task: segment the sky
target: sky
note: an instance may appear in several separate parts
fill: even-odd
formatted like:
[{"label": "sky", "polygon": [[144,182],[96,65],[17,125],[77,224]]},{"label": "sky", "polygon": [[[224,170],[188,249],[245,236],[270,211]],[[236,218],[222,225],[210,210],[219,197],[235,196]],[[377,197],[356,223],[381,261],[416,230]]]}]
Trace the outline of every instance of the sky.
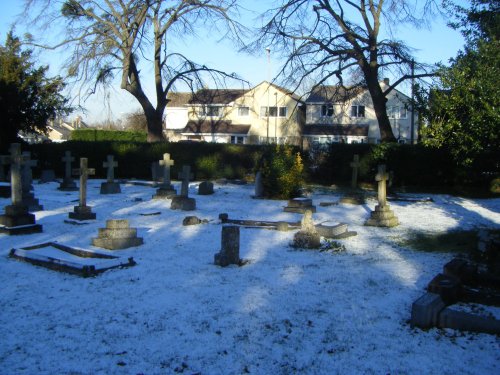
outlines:
[{"label": "sky", "polygon": [[[180,49],[190,54],[194,61],[228,72],[234,72],[254,86],[264,80],[273,79],[279,70],[281,63],[278,57],[271,50],[269,63],[265,49],[260,55],[254,56],[238,52],[228,41],[218,41],[209,34],[202,43],[178,45]],[[409,46],[415,49],[416,61],[431,64],[439,62],[447,63],[463,46],[463,39],[459,32],[451,29],[446,24],[447,20],[438,16],[432,21],[431,28],[421,28],[417,30],[410,28],[401,28],[397,30],[397,37],[407,42]],[[82,115],[85,122],[93,122],[119,118],[139,108],[136,99],[116,85],[106,92],[101,90],[82,103],[87,111]],[[22,10],[23,0],[3,0],[0,15],[0,41],[4,43],[6,34],[15,20]],[[257,15],[275,2],[271,1],[260,1],[242,0],[241,5],[256,12],[246,17],[245,22],[252,26],[258,26]],[[60,74],[59,65],[62,60],[62,56],[60,52],[46,51],[39,55],[40,63],[51,66],[50,75]],[[16,26],[16,33],[21,36],[26,30],[24,26]]]}]

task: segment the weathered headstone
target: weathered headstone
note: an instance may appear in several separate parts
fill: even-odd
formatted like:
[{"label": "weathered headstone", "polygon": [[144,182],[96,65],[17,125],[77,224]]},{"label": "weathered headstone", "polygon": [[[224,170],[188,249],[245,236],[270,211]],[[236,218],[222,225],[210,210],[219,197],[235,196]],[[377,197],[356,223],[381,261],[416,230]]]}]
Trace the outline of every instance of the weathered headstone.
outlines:
[{"label": "weathered headstone", "polygon": [[137,228],[130,228],[128,220],[124,219],[113,219],[106,221],[106,228],[99,228],[98,238],[92,238],[92,245],[95,246],[112,250],[124,249],[126,248],[139,246],[143,244],[143,239],[137,236]]},{"label": "weathered headstone", "polygon": [[[158,186],[157,193],[153,195],[153,199],[160,199],[171,198],[176,195],[176,191],[173,187],[171,183],[170,171],[170,167],[174,165],[174,160],[170,159],[170,154],[166,153],[163,155],[163,159],[158,162],[158,166],[161,170],[163,176],[162,181]],[[157,167],[153,167],[152,166],[153,170]]]},{"label": "weathered headstone", "polygon": [[5,155],[0,155],[0,182],[4,182],[7,181],[7,176],[4,169],[4,165],[10,164],[9,163],[9,156]]},{"label": "weathered headstone", "polygon": [[364,224],[368,226],[389,227],[393,227],[399,225],[399,222],[393,211],[392,211],[387,203],[386,182],[389,177],[385,165],[379,165],[377,174],[375,178],[378,183],[377,195],[378,197],[378,205],[376,205],[375,210],[371,212],[371,217]]},{"label": "weathered headstone", "polygon": [[427,328],[435,327],[438,324],[440,312],[444,309],[446,305],[438,294],[430,293],[426,293],[418,299],[412,304],[411,319],[411,325],[426,329]]},{"label": "weathered headstone", "polygon": [[264,190],[262,177],[262,173],[263,172],[259,171],[256,173],[255,180],[255,185],[254,196],[255,198],[259,198],[263,197],[264,194]]},{"label": "weathered headstone", "polygon": [[96,219],[96,214],[92,212],[91,207],[86,205],[87,193],[87,185],[88,175],[95,175],[95,169],[91,168],[88,168],[88,158],[80,158],[80,168],[72,170],[74,175],[80,175],[79,204],[80,205],[74,207],[74,212],[69,212],[69,218],[77,220],[91,220]]},{"label": "weathered headstone", "polygon": [[181,190],[180,195],[172,197],[171,209],[178,209],[186,211],[196,210],[196,202],[194,198],[188,198],[189,186],[189,180],[193,177],[190,171],[190,166],[183,166],[182,174],[180,172],[178,177],[182,179]]},{"label": "weathered headstone", "polygon": [[315,249],[321,247],[321,237],[317,231],[314,224],[312,217],[312,211],[307,210],[304,214],[301,223],[301,230],[295,233],[292,244],[293,247],[311,249]]},{"label": "weathered headstone", "polygon": [[33,183],[32,171],[31,168],[36,166],[38,162],[37,160],[32,160],[30,152],[27,151],[22,153],[23,160],[21,173],[22,185],[22,194],[23,204],[27,206],[29,211],[31,212],[43,210],[43,206],[39,204],[39,200],[35,198],[33,190],[34,190],[32,183]]},{"label": "weathered headstone", "polygon": [[56,181],[55,171],[52,169],[43,169],[40,176],[39,183],[43,184],[44,183],[52,182]]},{"label": "weathered headstone", "polygon": [[24,159],[21,153],[21,148],[20,144],[13,143],[10,148],[10,156],[4,161],[11,164],[11,171],[10,175],[11,179],[11,198],[12,204],[5,207],[5,214],[0,216],[0,233],[5,233],[10,235],[36,233],[42,232],[42,227],[40,224],[36,224],[35,215],[29,213],[28,207],[23,203],[22,196],[22,183],[21,170]]},{"label": "weathered headstone", "polygon": [[4,169],[4,165],[8,165],[9,163],[9,156],[5,155],[0,155],[0,197],[7,198],[11,196],[11,191],[10,186],[7,182],[7,176],[5,173]]},{"label": "weathered headstone", "polygon": [[299,213],[303,214],[307,211],[314,213],[316,212],[316,208],[312,203],[312,199],[308,198],[294,198],[288,201],[288,205],[284,208],[284,212],[288,212]]},{"label": "weathered headstone", "polygon": [[214,185],[212,182],[208,181],[204,181],[200,183],[198,187],[198,195],[210,195],[214,194]]},{"label": "weathered headstone", "polygon": [[117,194],[121,192],[120,184],[114,181],[114,168],[118,166],[118,162],[114,161],[114,155],[107,155],[107,161],[103,162],[103,167],[107,169],[107,181],[102,183],[100,189],[100,194]]},{"label": "weathered headstone", "polygon": [[221,248],[220,252],[214,255],[214,264],[223,267],[225,267],[232,264],[239,265],[241,264],[241,260],[239,256],[240,238],[240,231],[238,226],[223,226],[221,236]]},{"label": "weathered headstone", "polygon": [[74,191],[78,190],[78,188],[71,175],[72,175],[72,169],[71,164],[74,160],[74,157],[71,156],[71,152],[66,150],[65,155],[61,160],[65,163],[65,174],[63,180],[60,184],[58,188],[59,190],[66,191]]},{"label": "weathered headstone", "polygon": [[353,158],[353,160],[350,164],[350,165],[352,168],[352,172],[351,187],[352,189],[356,189],[357,188],[358,172],[360,164],[359,157],[358,153],[357,155],[356,153]]}]

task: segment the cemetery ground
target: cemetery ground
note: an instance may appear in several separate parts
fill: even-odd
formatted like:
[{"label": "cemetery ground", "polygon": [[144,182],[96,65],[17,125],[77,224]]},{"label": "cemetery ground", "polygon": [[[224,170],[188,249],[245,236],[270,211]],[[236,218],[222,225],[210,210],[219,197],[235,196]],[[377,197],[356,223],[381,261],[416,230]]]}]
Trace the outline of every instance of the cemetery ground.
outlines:
[{"label": "cemetery ground", "polygon": [[[283,212],[286,201],[252,199],[253,185],[216,184],[214,195],[196,195],[196,183],[190,183],[190,195],[196,198],[196,211],[170,210],[171,199],[151,199],[156,189],[127,183],[121,185],[122,194],[99,194],[102,180],[90,179],[87,203],[97,215],[97,220],[68,223],[68,214],[78,202],[78,192],[57,191],[58,183],[34,184],[35,192],[45,210],[35,212],[37,222],[43,226],[43,233],[13,236],[0,235],[0,280],[2,285],[0,323],[0,374],[9,374],[320,374],[500,374],[500,338],[494,335],[435,328],[424,330],[409,325],[412,303],[423,294],[428,283],[456,253],[448,241],[438,241],[439,236],[456,231],[463,233],[480,228],[498,228],[500,224],[500,199],[467,199],[446,195],[428,195],[433,201],[389,202],[401,224],[393,228],[363,226],[377,202],[374,194],[364,205],[343,204],[320,206],[320,201],[337,201],[341,194],[317,189],[310,194],[318,210],[313,216],[315,223],[334,221],[347,223],[357,236],[335,241],[328,250],[300,250],[289,246],[296,229],[287,232],[242,227],[240,234],[240,257],[247,261],[244,266],[219,267],[214,265],[214,256],[221,248],[221,227],[218,214],[227,212],[230,218],[282,221],[300,221],[301,214]],[[117,251],[98,250],[136,260],[136,266],[107,271],[95,277],[85,278],[58,272],[8,258],[9,250],[52,241],[77,248],[99,250],[90,243],[108,219],[127,219],[144,241],[144,245]],[[456,306],[500,319],[500,308],[477,306]],[[204,224],[183,227],[181,222],[190,214],[209,221]],[[0,198],[2,208],[10,203],[10,199]]]}]

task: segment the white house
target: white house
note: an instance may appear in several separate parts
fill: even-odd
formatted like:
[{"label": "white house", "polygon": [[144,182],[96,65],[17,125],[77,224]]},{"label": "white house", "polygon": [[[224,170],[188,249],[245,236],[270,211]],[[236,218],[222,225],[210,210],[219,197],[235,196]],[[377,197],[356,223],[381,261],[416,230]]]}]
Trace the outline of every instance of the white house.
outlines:
[{"label": "white house", "polygon": [[[303,131],[303,136],[306,144],[335,142],[348,143],[376,143],[380,141],[380,132],[369,91],[365,88],[342,88],[338,86],[318,86],[309,96],[306,100],[306,119]],[[411,143],[411,109],[410,98],[394,88],[387,96],[387,109],[393,132],[400,143]],[[381,84],[383,90],[387,89],[389,82],[385,80]],[[414,128],[414,139],[416,139],[417,129]]]}]

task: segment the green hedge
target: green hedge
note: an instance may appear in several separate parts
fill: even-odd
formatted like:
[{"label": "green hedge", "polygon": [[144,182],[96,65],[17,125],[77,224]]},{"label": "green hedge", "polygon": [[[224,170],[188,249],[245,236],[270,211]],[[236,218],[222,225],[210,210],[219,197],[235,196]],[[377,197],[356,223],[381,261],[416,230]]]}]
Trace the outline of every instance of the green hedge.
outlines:
[{"label": "green hedge", "polygon": [[147,138],[147,132],[129,131],[106,130],[90,129],[79,129],[71,132],[71,140],[76,141],[111,141],[134,142],[146,142]]},{"label": "green hedge", "polygon": [[[333,144],[327,148],[308,153],[302,153],[306,182],[327,185],[335,184],[349,186],[352,172],[350,164],[355,154],[360,155],[359,182],[373,183],[378,164],[385,163],[388,170],[394,172],[394,183],[395,187],[439,188],[448,189],[459,186],[474,186],[487,189],[493,180],[500,176],[499,152],[486,152],[478,159],[476,164],[467,170],[460,168],[454,163],[450,153],[444,149],[434,149],[421,146],[390,144],[375,145],[361,144]],[[276,152],[276,146],[241,145],[189,142],[170,143],[166,142],[159,143],[104,141],[97,142],[79,141],[71,141],[63,143],[40,144],[22,147],[31,150],[34,158],[40,161],[39,166],[34,170],[35,177],[39,175],[39,171],[44,168],[53,168],[58,176],[63,176],[64,167],[61,158],[68,149],[76,159],[86,156],[89,160],[89,167],[96,168],[96,177],[105,178],[106,172],[102,165],[107,155],[113,154],[118,163],[115,175],[119,178],[151,179],[151,163],[162,159],[163,153],[170,153],[175,163],[172,169],[172,177],[176,177],[183,165],[190,165],[197,179],[214,179],[219,178],[242,179],[249,175],[253,175],[262,164],[265,155]],[[75,160],[73,167],[78,166]]]},{"label": "green hedge", "polygon": [[[55,170],[57,176],[64,176],[64,165],[61,159],[66,151],[70,151],[77,161],[80,157],[87,157],[89,167],[96,169],[96,177],[103,179],[106,175],[106,170],[101,166],[107,155],[113,154],[119,166],[115,169],[115,177],[122,178],[151,179],[151,164],[162,159],[164,153],[170,153],[175,163],[170,173],[174,179],[181,170],[183,165],[190,165],[197,179],[223,178],[238,179],[244,179],[247,174],[253,174],[256,166],[264,151],[261,146],[202,143],[171,143],[119,142],[103,141],[99,142],[77,141],[69,141],[63,143],[37,144],[29,146],[32,152],[32,158],[43,161],[35,170],[35,177],[41,168],[50,168]],[[77,166],[76,160],[72,165]]]}]

